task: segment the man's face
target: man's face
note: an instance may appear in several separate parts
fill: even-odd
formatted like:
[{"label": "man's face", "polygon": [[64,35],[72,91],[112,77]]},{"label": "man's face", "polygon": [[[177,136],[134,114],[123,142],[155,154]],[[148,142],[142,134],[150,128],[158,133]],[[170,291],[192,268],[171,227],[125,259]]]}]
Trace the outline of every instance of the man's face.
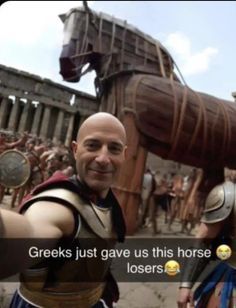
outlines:
[{"label": "man's face", "polygon": [[85,183],[101,197],[105,197],[110,187],[114,182],[117,175],[125,158],[125,140],[119,128],[115,126],[110,126],[106,123],[94,125],[86,128],[86,133],[81,134],[78,142],[73,142],[72,146],[73,148],[74,156],[76,160],[76,165],[78,176],[82,183]]}]

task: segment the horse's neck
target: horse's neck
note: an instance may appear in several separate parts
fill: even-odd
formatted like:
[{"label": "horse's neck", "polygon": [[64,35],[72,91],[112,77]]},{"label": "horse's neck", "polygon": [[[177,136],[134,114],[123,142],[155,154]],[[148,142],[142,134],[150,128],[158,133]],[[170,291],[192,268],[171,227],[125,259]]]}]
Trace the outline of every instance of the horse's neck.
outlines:
[{"label": "horse's neck", "polygon": [[126,93],[126,87],[128,83],[129,78],[131,78],[130,74],[125,76],[118,76],[114,78],[111,78],[108,83],[105,81],[101,86],[100,108],[100,111],[105,111],[117,116],[119,118],[120,118],[125,109]]},{"label": "horse's neck", "polygon": [[142,73],[152,74],[163,77],[169,77],[173,70],[171,57],[166,51],[164,52],[159,42],[135,31],[131,31],[131,29],[124,26],[122,27],[114,22],[110,22],[100,19],[99,26],[99,32],[96,41],[95,51],[97,51],[102,55],[99,75],[106,78],[119,72],[124,72],[131,73],[136,71]]}]

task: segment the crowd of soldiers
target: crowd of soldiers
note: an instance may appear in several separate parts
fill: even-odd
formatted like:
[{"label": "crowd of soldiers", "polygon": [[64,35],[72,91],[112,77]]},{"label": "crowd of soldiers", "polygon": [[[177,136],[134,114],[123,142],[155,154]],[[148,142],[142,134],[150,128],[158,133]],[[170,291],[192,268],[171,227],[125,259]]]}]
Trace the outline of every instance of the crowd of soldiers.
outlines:
[{"label": "crowd of soldiers", "polygon": [[[138,222],[139,227],[146,227],[151,226],[153,235],[160,233],[161,231],[157,224],[157,217],[160,213],[160,208],[165,214],[165,221],[168,231],[172,231],[172,225],[174,221],[180,222],[180,232],[190,234],[200,219],[204,206],[201,194],[199,190],[203,176],[203,170],[194,168],[187,174],[171,172],[164,174],[159,171],[153,172],[148,166],[143,177],[143,181]],[[21,152],[27,157],[30,164],[30,176],[24,185],[18,188],[6,188],[0,184],[0,204],[6,194],[11,194],[11,209],[19,205],[24,197],[36,186],[46,180],[56,172],[60,171],[66,175],[71,176],[74,172],[75,168],[71,149],[67,147],[60,142],[54,143],[50,140],[42,140],[41,138],[26,133],[20,134],[1,130],[0,133],[0,155],[4,152],[11,149],[17,150]],[[232,171],[228,171],[225,178],[235,182],[236,177],[236,173]]]},{"label": "crowd of soldiers", "polygon": [[2,130],[0,133],[0,155],[7,150],[17,150],[24,154],[27,158],[30,165],[30,175],[24,185],[18,188],[6,188],[0,184],[0,203],[2,202],[5,195],[7,194],[11,194],[11,208],[20,204],[25,195],[26,195],[36,186],[46,180],[56,172],[60,171],[66,175],[71,176],[74,172],[74,164],[71,150],[60,142],[54,143],[49,139],[47,140],[43,140],[40,138],[26,133],[20,134]]},{"label": "crowd of soldiers", "polygon": [[139,227],[146,227],[151,226],[153,235],[157,234],[161,232],[157,225],[157,217],[160,212],[160,209],[164,211],[165,215],[165,221],[168,231],[172,231],[172,225],[174,221],[178,221],[180,224],[180,232],[185,233],[189,235],[199,221],[204,207],[203,200],[199,187],[203,178],[203,173],[202,169],[192,168],[188,174],[177,173],[171,172],[164,174],[158,171],[154,172],[147,168],[143,178],[143,182],[141,198],[141,203],[139,215]]}]

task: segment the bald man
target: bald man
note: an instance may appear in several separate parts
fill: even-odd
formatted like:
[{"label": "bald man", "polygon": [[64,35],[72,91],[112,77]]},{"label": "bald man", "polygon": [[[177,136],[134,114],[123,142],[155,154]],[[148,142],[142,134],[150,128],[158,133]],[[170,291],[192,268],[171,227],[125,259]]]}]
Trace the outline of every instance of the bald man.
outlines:
[{"label": "bald man", "polygon": [[[81,126],[77,136],[77,140],[72,142],[72,147],[76,164],[77,174],[69,178],[62,174],[53,177],[34,189],[30,196],[23,203],[18,214],[5,210],[0,210],[1,217],[0,228],[1,236],[8,238],[26,238],[33,244],[27,248],[21,247],[20,256],[14,257],[11,251],[5,253],[11,256],[8,260],[12,265],[9,270],[0,263],[0,278],[22,270],[20,287],[12,299],[11,307],[78,307],[82,308],[93,307],[112,307],[119,297],[118,287],[110,271],[110,260],[101,262],[97,254],[97,242],[104,247],[112,248],[117,241],[123,242],[125,235],[125,225],[121,209],[110,188],[114,181],[125,159],[126,145],[126,135],[125,130],[121,122],[111,114],[100,112],[89,117]],[[57,244],[66,238],[67,248],[57,259],[60,248]],[[85,257],[73,253],[80,250],[86,253]],[[33,260],[39,253],[42,259]],[[38,241],[39,238],[44,240]]]}]

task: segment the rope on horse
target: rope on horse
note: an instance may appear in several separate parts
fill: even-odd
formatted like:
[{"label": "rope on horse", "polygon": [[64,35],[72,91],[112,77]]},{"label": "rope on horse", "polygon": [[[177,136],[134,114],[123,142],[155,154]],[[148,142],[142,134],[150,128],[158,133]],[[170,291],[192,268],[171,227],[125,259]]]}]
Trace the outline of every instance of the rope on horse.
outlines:
[{"label": "rope on horse", "polygon": [[160,69],[160,70],[163,77],[166,78],[166,73],[165,68],[163,62],[162,54],[161,53],[160,46],[157,40],[155,44],[156,48],[159,61]]}]

